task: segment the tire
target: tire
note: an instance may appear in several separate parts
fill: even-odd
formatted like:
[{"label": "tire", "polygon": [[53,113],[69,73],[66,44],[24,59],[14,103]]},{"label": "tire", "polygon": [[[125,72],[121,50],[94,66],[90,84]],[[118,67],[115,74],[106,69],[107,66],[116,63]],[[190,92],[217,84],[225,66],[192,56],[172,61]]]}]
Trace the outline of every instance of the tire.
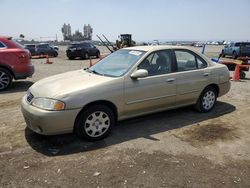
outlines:
[{"label": "tire", "polygon": [[113,111],[108,107],[104,105],[93,105],[95,106],[91,106],[85,110],[80,113],[76,121],[74,129],[75,134],[84,139],[90,141],[95,141],[100,140],[104,138],[111,132],[112,128],[115,124],[115,116]]},{"label": "tire", "polygon": [[204,113],[208,112],[212,110],[216,103],[218,94],[215,88],[211,86],[209,86],[205,88],[201,94],[197,102],[196,103],[195,107],[199,112],[203,112]]},{"label": "tire", "polygon": [[234,51],[232,55],[233,60],[234,59],[237,59],[237,53]]},{"label": "tire", "polygon": [[58,52],[54,52],[54,57],[57,57],[58,56]]},{"label": "tire", "polygon": [[75,59],[75,57],[73,57],[69,56],[68,59],[71,60]]},{"label": "tire", "polygon": [[0,68],[0,91],[6,90],[7,89],[11,86],[13,78],[13,77],[9,71],[3,68]]},{"label": "tire", "polygon": [[246,77],[246,73],[242,71],[240,71],[240,79],[245,79]]},{"label": "tire", "polygon": [[96,55],[96,58],[100,58],[100,51],[98,51]]},{"label": "tire", "polygon": [[84,59],[89,59],[89,55],[86,51],[84,54]]},{"label": "tire", "polygon": [[223,49],[220,55],[220,57],[223,57],[224,59],[225,55]]}]

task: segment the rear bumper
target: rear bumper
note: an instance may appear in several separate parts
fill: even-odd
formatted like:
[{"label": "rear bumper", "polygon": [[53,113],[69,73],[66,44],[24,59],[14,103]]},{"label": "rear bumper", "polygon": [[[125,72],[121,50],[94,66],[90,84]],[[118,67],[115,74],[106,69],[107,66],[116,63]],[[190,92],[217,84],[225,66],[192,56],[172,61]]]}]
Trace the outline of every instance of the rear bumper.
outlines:
[{"label": "rear bumper", "polygon": [[14,72],[14,76],[16,80],[20,79],[24,79],[28,77],[31,77],[34,73],[35,70],[33,65],[31,64],[26,67],[20,72]]},{"label": "rear bumper", "polygon": [[77,50],[71,51],[72,50],[67,50],[66,53],[67,57],[79,57],[83,56],[83,55],[82,51]]},{"label": "rear bumper", "polygon": [[226,94],[227,93],[228,93],[231,87],[231,84],[229,80],[228,82],[227,82],[220,84],[219,85],[219,93],[218,97],[219,97]]}]

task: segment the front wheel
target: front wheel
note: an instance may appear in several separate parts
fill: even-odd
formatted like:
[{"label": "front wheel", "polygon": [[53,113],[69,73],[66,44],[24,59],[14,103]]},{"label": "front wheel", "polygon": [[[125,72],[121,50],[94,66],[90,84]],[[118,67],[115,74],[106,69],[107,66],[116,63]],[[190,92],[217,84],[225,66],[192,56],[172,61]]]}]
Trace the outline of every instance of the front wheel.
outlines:
[{"label": "front wheel", "polygon": [[216,89],[214,87],[208,86],[208,87],[204,89],[204,90],[201,94],[195,106],[196,109],[200,112],[208,112],[215,106],[217,99],[217,94],[218,96]]},{"label": "front wheel", "polygon": [[86,51],[84,54],[84,59],[86,59],[84,60],[89,59],[89,55]]},{"label": "front wheel", "polygon": [[223,49],[220,55],[220,57],[223,57],[224,59],[225,55]]},{"label": "front wheel", "polygon": [[78,136],[90,141],[95,141],[100,140],[106,137],[110,132],[112,128],[115,123],[115,117],[114,113],[109,107],[102,105],[94,105],[83,111],[81,113],[77,119],[74,131]]},{"label": "front wheel", "polygon": [[10,73],[10,72],[3,68],[0,68],[0,91],[2,91],[10,87],[11,86],[13,77],[12,76]]}]

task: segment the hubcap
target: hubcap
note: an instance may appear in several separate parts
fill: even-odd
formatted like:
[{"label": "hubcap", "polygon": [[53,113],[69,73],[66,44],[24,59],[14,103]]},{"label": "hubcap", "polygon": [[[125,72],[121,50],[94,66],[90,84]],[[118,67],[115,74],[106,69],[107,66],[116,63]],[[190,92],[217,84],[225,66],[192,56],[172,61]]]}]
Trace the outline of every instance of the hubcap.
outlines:
[{"label": "hubcap", "polygon": [[204,95],[203,97],[202,104],[204,108],[204,109],[209,110],[212,108],[215,102],[215,93],[212,91],[207,91]]},{"label": "hubcap", "polygon": [[88,135],[92,137],[98,137],[103,135],[108,129],[110,125],[110,119],[108,115],[104,112],[100,111],[98,111],[89,115],[85,122],[84,128],[87,134]]},{"label": "hubcap", "polygon": [[10,79],[8,75],[4,72],[1,72],[0,70],[0,89],[4,89],[5,88],[9,85],[10,81]]}]

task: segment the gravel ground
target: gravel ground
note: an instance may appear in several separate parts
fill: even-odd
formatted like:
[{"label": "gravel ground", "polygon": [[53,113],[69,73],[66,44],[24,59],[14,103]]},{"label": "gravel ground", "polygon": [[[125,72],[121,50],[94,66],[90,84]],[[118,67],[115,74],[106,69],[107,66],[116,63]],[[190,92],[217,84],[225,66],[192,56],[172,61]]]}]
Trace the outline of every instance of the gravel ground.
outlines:
[{"label": "gravel ground", "polygon": [[[59,57],[50,59],[54,64],[43,64],[46,59],[32,59],[36,71],[33,77],[26,80],[15,82],[10,90],[0,93],[0,187],[125,187],[250,187],[250,105],[250,73],[247,71],[247,79],[237,82],[232,82],[232,87],[229,93],[218,99],[218,103],[214,110],[206,114],[201,114],[195,111],[190,107],[159,113],[152,115],[119,122],[109,137],[101,141],[95,142],[85,142],[72,134],[46,137],[35,134],[27,129],[20,110],[20,100],[30,86],[35,82],[48,76],[89,66],[89,61],[77,60],[68,61],[64,53],[65,47],[61,47]],[[221,47],[209,46],[206,50],[206,54],[211,57],[217,57]],[[105,49],[101,47],[101,53],[108,53]]]}]

